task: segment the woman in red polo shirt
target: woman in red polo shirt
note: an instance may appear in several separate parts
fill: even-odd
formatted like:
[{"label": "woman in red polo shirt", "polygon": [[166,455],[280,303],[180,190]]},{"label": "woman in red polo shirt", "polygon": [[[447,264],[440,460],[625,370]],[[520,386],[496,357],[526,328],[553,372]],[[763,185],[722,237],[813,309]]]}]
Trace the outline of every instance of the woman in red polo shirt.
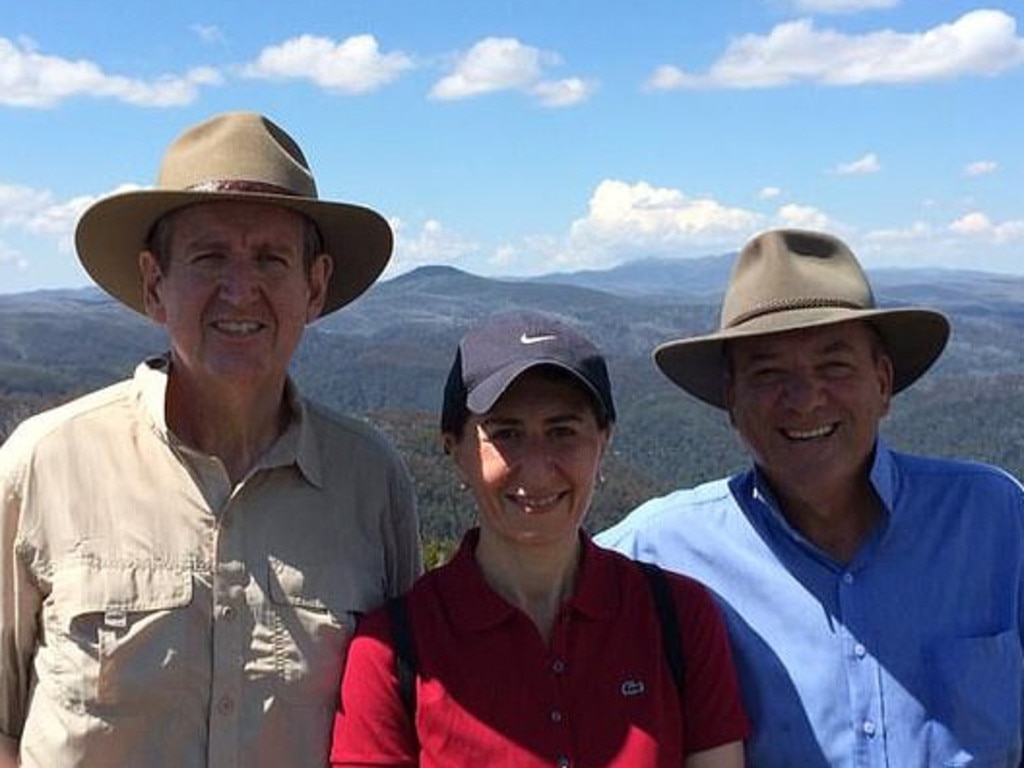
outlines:
[{"label": "woman in red polo shirt", "polygon": [[441,423],[444,448],[476,500],[479,525],[468,532],[452,561],[425,574],[402,600],[365,617],[349,649],[332,744],[332,766],[531,767],[735,768],[743,765],[742,740],[748,732],[721,617],[706,590],[692,579],[666,574],[655,580],[635,562],[597,547],[581,529],[612,433],[615,413],[605,362],[598,349],[572,328],[546,315],[518,313],[498,317],[472,330],[462,339],[446,385]]}]

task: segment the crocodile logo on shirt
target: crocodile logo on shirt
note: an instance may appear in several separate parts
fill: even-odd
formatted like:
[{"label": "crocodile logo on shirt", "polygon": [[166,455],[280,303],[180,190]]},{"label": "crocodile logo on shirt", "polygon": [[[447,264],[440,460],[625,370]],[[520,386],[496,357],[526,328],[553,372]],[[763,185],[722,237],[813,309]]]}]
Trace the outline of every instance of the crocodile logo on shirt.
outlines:
[{"label": "crocodile logo on shirt", "polygon": [[645,684],[640,680],[628,679],[623,681],[620,687],[620,692],[622,696],[627,697],[639,696],[645,692]]}]

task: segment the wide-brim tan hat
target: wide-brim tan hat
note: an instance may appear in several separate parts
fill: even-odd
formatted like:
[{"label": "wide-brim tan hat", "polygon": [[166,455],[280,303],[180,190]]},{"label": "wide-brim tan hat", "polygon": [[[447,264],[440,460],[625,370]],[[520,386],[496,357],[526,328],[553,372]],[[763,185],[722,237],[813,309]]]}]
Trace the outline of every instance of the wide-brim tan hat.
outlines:
[{"label": "wide-brim tan hat", "polygon": [[826,234],[803,230],[783,229],[764,232],[751,239],[740,252],[723,299],[719,330],[711,334],[669,341],[655,348],[654,361],[665,375],[683,389],[710,405],[723,409],[726,366],[725,345],[728,341],[856,320],[868,322],[877,330],[894,365],[893,393],[900,392],[920,377],[938,359],[948,340],[951,327],[946,317],[937,311],[914,307],[878,309],[865,273],[849,248],[839,239]]},{"label": "wide-brim tan hat", "polygon": [[240,201],[267,203],[291,209],[308,217],[319,229],[325,252],[331,255],[334,264],[322,316],[334,311],[357,298],[372,285],[385,268],[392,253],[393,237],[389,224],[379,213],[360,205],[319,200],[313,175],[299,146],[284,130],[262,115],[244,111],[221,114],[183,132],[169,147],[164,157],[155,188],[119,193],[100,199],[85,211],[77,224],[75,239],[79,259],[93,280],[116,299],[144,314],[137,254],[144,249],[155,222],[175,209],[203,202]]}]

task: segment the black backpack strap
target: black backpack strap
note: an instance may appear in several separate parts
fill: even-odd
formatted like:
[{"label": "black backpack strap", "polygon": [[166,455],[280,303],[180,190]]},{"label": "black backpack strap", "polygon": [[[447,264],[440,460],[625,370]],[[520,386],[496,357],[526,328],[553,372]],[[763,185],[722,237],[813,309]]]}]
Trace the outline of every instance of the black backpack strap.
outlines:
[{"label": "black backpack strap", "polygon": [[411,721],[415,721],[416,705],[416,685],[417,661],[412,632],[404,596],[399,596],[387,601],[386,608],[389,618],[395,654],[396,670],[400,695]]},{"label": "black backpack strap", "polygon": [[685,675],[685,664],[682,650],[680,629],[671,587],[664,571],[656,564],[637,561],[645,575],[650,588],[662,631],[662,641],[665,657],[681,699],[684,691]]}]

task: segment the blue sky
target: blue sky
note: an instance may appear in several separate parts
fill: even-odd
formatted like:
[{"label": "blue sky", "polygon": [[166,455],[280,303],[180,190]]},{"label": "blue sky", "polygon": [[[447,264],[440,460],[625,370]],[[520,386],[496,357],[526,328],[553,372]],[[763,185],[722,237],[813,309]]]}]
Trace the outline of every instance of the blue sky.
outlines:
[{"label": "blue sky", "polygon": [[239,109],[262,111],[287,129],[304,147],[324,197],[366,204],[386,215],[397,233],[390,277],[422,264],[448,264],[482,275],[517,276],[608,266],[648,256],[685,258],[733,251],[759,229],[784,225],[827,229],[845,238],[868,266],[944,266],[1024,273],[1024,34],[1020,0],[981,5],[953,0],[634,0],[290,0],[286,3],[215,0],[142,3],[137,0],[8,1],[0,18],[0,292],[86,285],[70,244],[74,222],[90,201],[118,189],[151,185],[165,147],[182,129],[217,112]]}]

